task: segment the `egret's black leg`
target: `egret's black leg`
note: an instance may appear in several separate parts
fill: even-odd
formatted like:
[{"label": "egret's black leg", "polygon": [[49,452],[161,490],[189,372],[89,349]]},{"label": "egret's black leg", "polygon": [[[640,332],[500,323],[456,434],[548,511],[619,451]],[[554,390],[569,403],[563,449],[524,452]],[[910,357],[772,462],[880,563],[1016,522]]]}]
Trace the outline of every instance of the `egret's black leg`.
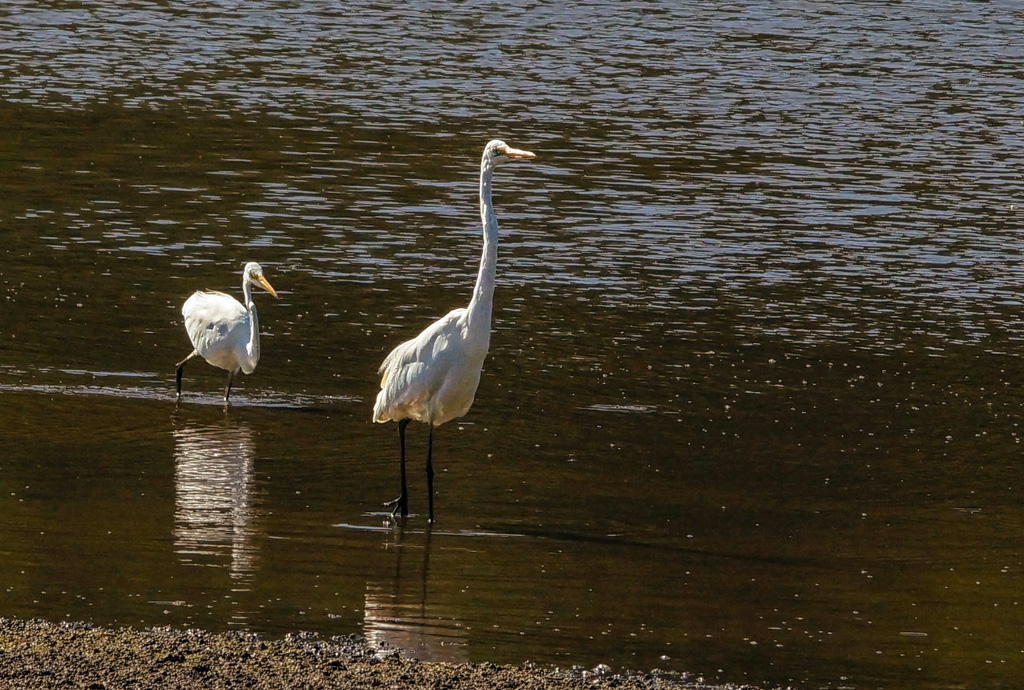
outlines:
[{"label": "egret's black leg", "polygon": [[226,385],[224,395],[224,399],[225,403],[228,403],[230,391],[232,386],[233,379],[235,372],[233,371],[229,371]]},{"label": "egret's black leg", "polygon": [[400,462],[401,494],[398,498],[384,504],[384,507],[394,507],[391,514],[393,518],[400,513],[403,518],[408,517],[408,505],[405,452],[405,430],[409,423],[410,419],[403,419],[399,421],[398,426],[400,441]]},{"label": "egret's black leg", "polygon": [[176,387],[177,391],[176,396],[180,398],[183,370],[184,364],[188,361],[197,354],[194,350],[193,352],[181,361],[176,364]]},{"label": "egret's black leg", "polygon": [[433,424],[429,424],[428,447],[428,452],[426,466],[426,472],[428,487],[429,524],[434,522],[433,493],[433,483],[434,473],[432,465],[432,442]]}]

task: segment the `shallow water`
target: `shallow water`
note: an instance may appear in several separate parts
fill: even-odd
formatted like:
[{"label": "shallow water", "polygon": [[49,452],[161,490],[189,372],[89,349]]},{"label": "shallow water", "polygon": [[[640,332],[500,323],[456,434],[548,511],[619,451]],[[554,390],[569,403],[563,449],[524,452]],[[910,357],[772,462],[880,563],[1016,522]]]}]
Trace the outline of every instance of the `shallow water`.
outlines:
[{"label": "shallow water", "polygon": [[[306,2],[203,2],[185,5],[13,2],[0,13],[0,439],[0,613],[102,623],[365,634],[428,658],[672,668],[723,681],[843,688],[1012,687],[1024,672],[1020,488],[1022,223],[1024,11],[1012,2],[847,6],[754,2],[715,6],[661,2],[408,6]],[[491,349],[473,411],[435,433],[438,524],[427,528],[422,471],[426,429],[410,426],[412,517],[404,527],[390,526],[380,504],[398,491],[395,426],[369,423],[379,363],[390,348],[469,297],[480,249],[476,191],[480,149],[493,136],[538,153],[538,159],[498,170],[495,196],[502,233]],[[184,402],[174,405],[174,363],[189,352],[179,305],[197,287],[239,292],[241,264],[258,259],[282,298],[258,294],[264,353],[256,373],[237,382],[229,410],[220,405],[221,372],[198,362],[186,367]]]}]

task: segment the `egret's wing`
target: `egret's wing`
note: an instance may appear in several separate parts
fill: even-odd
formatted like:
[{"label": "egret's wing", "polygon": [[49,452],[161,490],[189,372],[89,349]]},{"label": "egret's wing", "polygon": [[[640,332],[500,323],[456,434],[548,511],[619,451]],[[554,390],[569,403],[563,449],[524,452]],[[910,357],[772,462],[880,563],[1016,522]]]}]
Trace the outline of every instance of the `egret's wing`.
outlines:
[{"label": "egret's wing", "polygon": [[408,416],[417,420],[421,416],[416,410],[427,404],[444,383],[453,365],[457,361],[464,338],[465,320],[465,309],[456,309],[430,325],[415,338],[400,344],[386,357],[379,370],[382,375],[381,391],[378,395],[374,412],[374,421],[387,421]]},{"label": "egret's wing", "polygon": [[185,303],[182,308],[186,330],[197,352],[207,358],[212,351],[232,347],[234,343],[234,336],[241,327],[243,335],[248,336],[247,322],[248,314],[243,305],[234,298],[224,293],[215,291],[196,291]]}]

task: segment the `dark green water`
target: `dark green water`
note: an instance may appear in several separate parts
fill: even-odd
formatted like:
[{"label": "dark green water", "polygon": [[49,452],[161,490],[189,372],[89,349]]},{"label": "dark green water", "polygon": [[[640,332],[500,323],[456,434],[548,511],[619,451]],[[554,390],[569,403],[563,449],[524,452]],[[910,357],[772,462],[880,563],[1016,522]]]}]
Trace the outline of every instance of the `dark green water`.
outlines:
[{"label": "dark green water", "polygon": [[[1024,11],[1010,3],[841,7],[753,2],[718,7],[660,2],[411,6],[269,1],[188,5],[13,2],[0,10],[0,509],[0,614],[126,625],[365,634],[428,658],[672,668],[717,680],[830,688],[1016,687],[1024,672],[1024,519],[1020,468],[1024,250],[1022,223]],[[536,161],[499,170],[495,194],[501,237],[492,345],[473,410],[435,433],[438,524],[427,529],[422,468],[426,428],[410,426],[412,517],[403,528],[388,524],[380,504],[398,492],[396,426],[370,423],[379,363],[391,348],[469,297],[480,249],[476,190],[480,150],[494,136],[538,153]],[[174,364],[190,351],[179,308],[198,287],[239,293],[242,263],[259,260],[282,299],[258,293],[264,352],[256,373],[237,382],[229,410],[219,405],[222,371],[190,363],[182,404],[174,405]]]}]

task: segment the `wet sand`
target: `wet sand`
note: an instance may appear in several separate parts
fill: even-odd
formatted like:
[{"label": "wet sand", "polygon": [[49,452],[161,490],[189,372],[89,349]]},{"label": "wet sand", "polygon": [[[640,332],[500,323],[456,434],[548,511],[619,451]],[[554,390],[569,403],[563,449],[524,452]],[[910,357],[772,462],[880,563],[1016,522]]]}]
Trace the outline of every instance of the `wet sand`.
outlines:
[{"label": "wet sand", "polygon": [[0,618],[0,687],[24,689],[68,687],[107,690],[122,688],[166,687],[183,689],[270,688],[424,688],[454,690],[512,688],[526,690],[532,689],[703,690],[755,690],[750,686],[713,686],[677,673],[653,671],[648,673],[616,672],[609,669],[555,668],[530,665],[502,666],[489,663],[428,663],[405,658],[398,649],[371,646],[356,636],[324,638],[304,632],[273,641],[248,633],[215,634],[196,630],[106,628],[80,623],[60,623]]}]

